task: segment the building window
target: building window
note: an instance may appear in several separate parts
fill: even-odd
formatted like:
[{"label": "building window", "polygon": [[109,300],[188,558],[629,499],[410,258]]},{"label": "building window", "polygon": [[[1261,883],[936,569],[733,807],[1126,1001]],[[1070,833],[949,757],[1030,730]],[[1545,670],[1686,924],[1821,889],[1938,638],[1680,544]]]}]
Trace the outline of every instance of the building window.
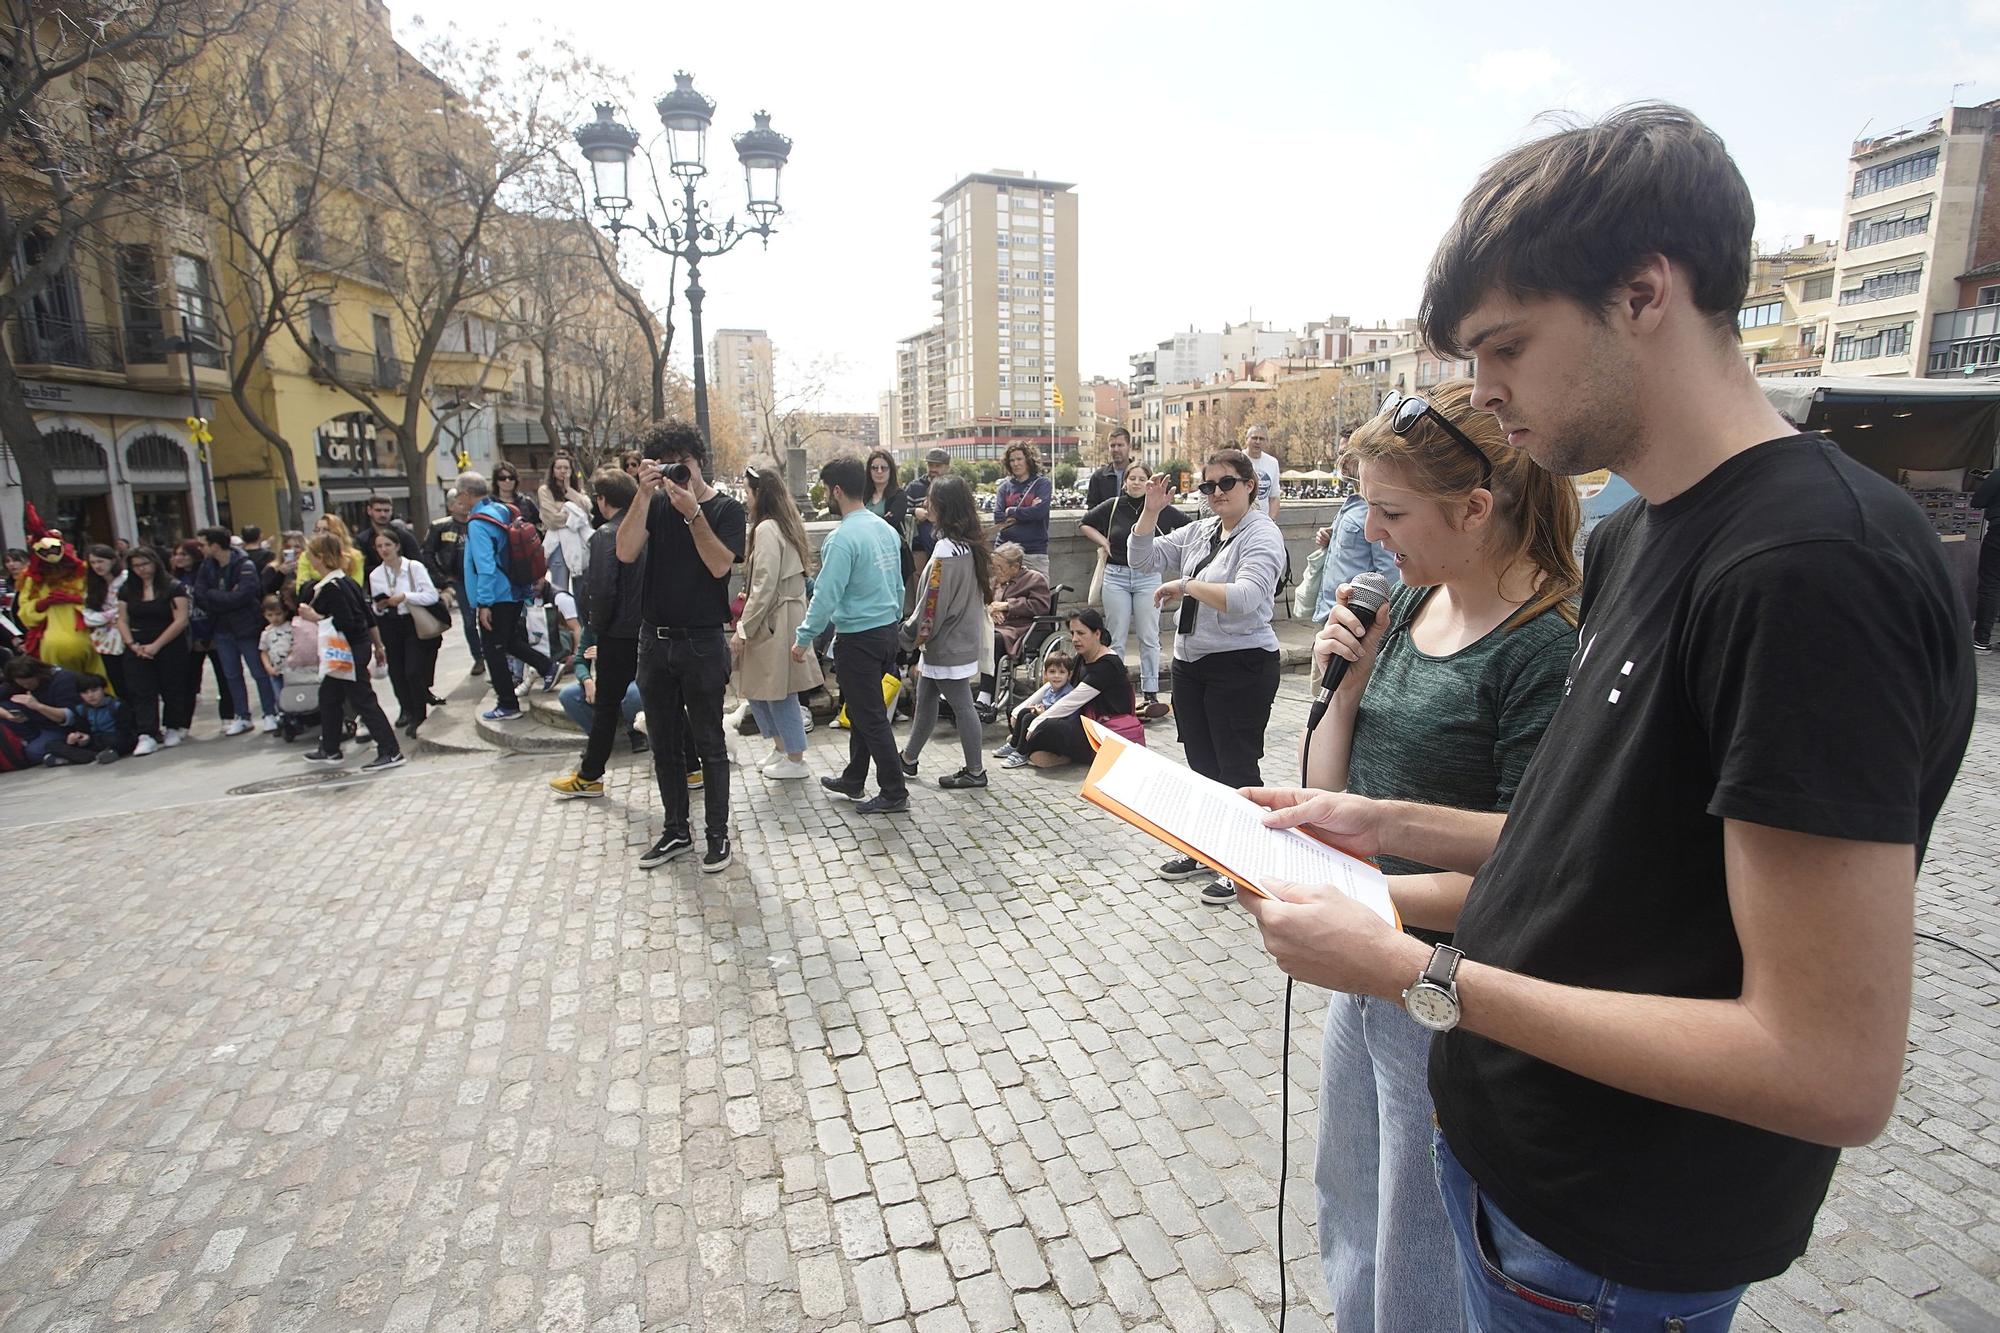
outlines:
[{"label": "building window", "polygon": [[1847,248],[1851,250],[1928,232],[1931,211],[1927,208],[1920,213],[1913,215],[1898,213],[1852,221],[1847,240]]},{"label": "building window", "polygon": [[1739,330],[1745,330],[1778,324],[1782,321],[1783,304],[1780,300],[1743,307],[1739,312]]},{"label": "building window", "polygon": [[2000,305],[2000,285],[1981,287],[1978,292],[1976,304],[1981,306]]},{"label": "building window", "polygon": [[1862,303],[1915,293],[1921,286],[1922,271],[1920,267],[1868,275],[1862,279],[1859,286],[1841,290],[1838,304],[1847,305]]},{"label": "building window", "polygon": [[130,360],[145,363],[157,362],[165,359],[163,318],[159,303],[154,251],[148,245],[120,245],[117,251],[118,285],[127,354]]},{"label": "building window", "polygon": [[213,293],[207,260],[186,254],[175,254],[173,261],[173,275],[183,336],[206,341],[215,350],[190,353],[196,364],[218,368],[222,365],[219,337],[214,317]]},{"label": "building window", "polygon": [[309,300],[307,304],[310,341],[319,346],[330,349],[337,347],[332,308],[328,302],[321,300]]},{"label": "building window", "polygon": [[1874,331],[1865,335],[1853,334],[1836,336],[1832,359],[1836,362],[1856,361],[1901,354],[1910,350],[1910,324],[1904,324]]},{"label": "building window", "polygon": [[1853,197],[1858,198],[1887,189],[1930,177],[1937,172],[1940,159],[1940,149],[1934,147],[1925,151],[1866,168],[1856,173],[1852,193]]},{"label": "building window", "polygon": [[1832,273],[1807,278],[1803,284],[1802,301],[1812,302],[1830,299],[1833,293],[1833,285],[1834,279]]}]

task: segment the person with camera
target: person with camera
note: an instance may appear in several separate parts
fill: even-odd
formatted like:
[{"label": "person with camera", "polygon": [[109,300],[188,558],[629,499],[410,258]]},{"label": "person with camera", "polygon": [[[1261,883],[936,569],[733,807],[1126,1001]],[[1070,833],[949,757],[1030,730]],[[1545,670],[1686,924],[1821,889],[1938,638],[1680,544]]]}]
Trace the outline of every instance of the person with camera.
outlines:
[{"label": "person with camera", "polygon": [[439,619],[440,594],[422,560],[407,554],[396,530],[378,526],[370,535],[376,563],[369,576],[370,595],[387,658],[392,692],[400,706],[395,725],[412,739],[426,719],[441,640],[436,633],[425,637],[411,608],[420,606],[433,622]]},{"label": "person with camera", "polygon": [[729,763],[723,724],[723,697],[731,675],[731,655],[725,632],[730,620],[730,579],[746,548],[746,516],[743,504],[707,483],[708,445],[694,426],[666,421],[644,437],[634,510],[619,523],[615,549],[619,562],[630,567],[644,561],[637,674],[651,733],[656,777],[664,810],[663,834],[638,864],[648,870],[693,850],[687,780],[681,755],[691,744],[703,772],[706,848],[700,865],[703,873],[720,873],[733,859],[729,834]]}]

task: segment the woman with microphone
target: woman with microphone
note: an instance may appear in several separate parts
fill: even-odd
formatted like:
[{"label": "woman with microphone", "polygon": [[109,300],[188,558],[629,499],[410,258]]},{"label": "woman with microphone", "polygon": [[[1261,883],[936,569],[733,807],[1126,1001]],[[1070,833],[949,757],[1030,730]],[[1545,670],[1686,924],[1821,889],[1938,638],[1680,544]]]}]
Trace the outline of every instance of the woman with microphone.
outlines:
[{"label": "woman with microphone", "polygon": [[[1379,416],[1356,431],[1348,445],[1367,504],[1366,538],[1391,554],[1402,582],[1365,628],[1342,585],[1314,647],[1314,684],[1335,654],[1349,662],[1320,724],[1304,741],[1304,786],[1462,809],[1506,811],[1562,692],[1576,638],[1574,604],[1582,580],[1572,551],[1580,516],[1573,486],[1507,444],[1495,417],[1472,408],[1470,379],[1436,385],[1428,398],[1392,395]],[[1431,1158],[1432,1106],[1426,1079],[1431,1034],[1393,1002],[1335,993],[1325,1018],[1317,1186],[1322,1263],[1340,1330],[1456,1329],[1463,1327],[1453,1236],[1435,1185]],[[1384,854],[1379,865],[1389,875],[1429,875],[1434,868]],[[1428,943],[1450,943],[1447,934],[1411,929]]]},{"label": "woman with microphone", "polygon": [[[1279,676],[1278,640],[1271,624],[1275,591],[1285,569],[1286,555],[1281,531],[1257,502],[1257,469],[1244,452],[1229,448],[1208,456],[1198,488],[1211,511],[1208,518],[1165,534],[1159,529],[1169,498],[1167,476],[1153,477],[1127,539],[1127,563],[1133,575],[1164,574],[1170,578],[1153,593],[1154,606],[1172,609],[1177,619],[1172,671],[1172,709],[1190,769],[1234,788],[1261,786],[1259,765]],[[1192,858],[1178,857],[1161,865],[1161,877],[1179,881],[1205,873]],[[1214,879],[1200,891],[1203,902],[1220,906],[1234,902],[1235,890],[1226,880]]]}]

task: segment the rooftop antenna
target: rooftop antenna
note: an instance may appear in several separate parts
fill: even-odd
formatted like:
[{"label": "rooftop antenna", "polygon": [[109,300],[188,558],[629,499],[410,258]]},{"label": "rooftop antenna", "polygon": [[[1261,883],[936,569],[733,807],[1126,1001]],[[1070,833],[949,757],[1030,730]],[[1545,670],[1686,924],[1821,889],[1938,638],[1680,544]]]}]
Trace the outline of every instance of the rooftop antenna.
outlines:
[{"label": "rooftop antenna", "polygon": [[1956,99],[1960,89],[1973,85],[1975,81],[1960,81],[1952,85],[1947,101],[1948,109],[1956,106]]}]

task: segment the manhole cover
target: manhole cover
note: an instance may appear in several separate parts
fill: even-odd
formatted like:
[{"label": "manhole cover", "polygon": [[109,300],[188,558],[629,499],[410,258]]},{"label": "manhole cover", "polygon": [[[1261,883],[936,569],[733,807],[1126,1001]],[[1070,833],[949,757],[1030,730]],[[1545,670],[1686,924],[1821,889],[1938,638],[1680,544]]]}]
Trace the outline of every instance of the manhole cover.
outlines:
[{"label": "manhole cover", "polygon": [[277,793],[336,783],[367,781],[367,775],[337,770],[320,770],[255,782],[229,789],[227,794],[234,796],[251,796]]}]

